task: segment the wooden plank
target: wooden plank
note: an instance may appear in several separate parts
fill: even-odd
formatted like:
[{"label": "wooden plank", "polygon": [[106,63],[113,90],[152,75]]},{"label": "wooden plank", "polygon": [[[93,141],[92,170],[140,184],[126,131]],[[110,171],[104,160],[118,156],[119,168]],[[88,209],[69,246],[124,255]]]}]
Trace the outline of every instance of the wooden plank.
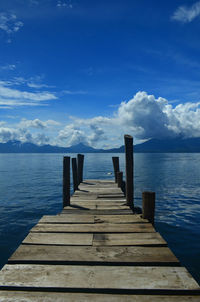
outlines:
[{"label": "wooden plank", "polygon": [[141,224],[143,223],[135,224],[123,224],[119,225],[113,224],[105,224],[107,223],[99,224],[49,224],[45,224],[39,223],[31,229],[31,232],[38,232],[63,233],[95,233],[150,233],[155,232],[155,230],[150,223],[149,223]]},{"label": "wooden plank", "polygon": [[71,224],[75,223],[77,224],[90,223],[94,223],[94,216],[90,215],[75,215],[69,214],[71,215],[61,215],[47,216],[47,215],[42,217],[39,221],[39,223],[63,223],[68,224],[66,223]]},{"label": "wooden plank", "polygon": [[57,245],[92,245],[93,235],[91,234],[80,234],[74,233],[76,234],[66,233],[29,233],[27,237],[23,240],[23,243],[30,244],[38,244]]},{"label": "wooden plank", "polygon": [[34,245],[21,245],[9,259],[9,263],[15,262],[27,262],[34,261],[38,262],[49,261],[67,262],[74,261],[82,262],[82,261],[110,263],[111,262],[146,263],[163,263],[178,264],[179,262],[169,248],[165,247],[142,247],[138,246],[134,247],[129,246],[125,247],[120,247],[106,246],[102,247],[88,246],[56,246]]},{"label": "wooden plank", "polygon": [[108,234],[102,233],[104,234],[94,234],[94,238],[93,243],[94,246],[106,245],[111,246],[133,246],[138,245],[142,246],[151,245],[166,245],[166,241],[161,237],[159,233],[135,233],[115,234]]},{"label": "wooden plank", "polygon": [[82,293],[76,293],[48,292],[22,291],[0,291],[0,301],[7,302],[20,302],[24,301],[29,302],[84,302],[141,302],[151,302],[149,301],[156,302],[199,302],[200,296],[174,296],[142,295],[128,295],[104,294]]},{"label": "wooden plank", "polygon": [[72,195],[71,200],[71,202],[74,203],[74,202],[82,205],[83,204],[95,204],[93,203],[98,204],[114,204],[116,205],[121,204],[125,204],[125,199],[119,199],[115,200],[109,199],[93,199],[95,200],[89,199],[91,200],[76,198],[78,197],[74,198]]},{"label": "wooden plank", "polygon": [[115,224],[128,223],[148,223],[148,220],[141,218],[141,216],[139,215],[133,214],[135,215],[95,215],[94,218],[95,223],[111,223]]},{"label": "wooden plank", "polygon": [[73,223],[77,224],[88,223],[110,223],[115,224],[142,223],[148,223],[148,220],[141,218],[140,215],[83,215],[70,214],[66,215],[56,215],[52,216],[52,215],[43,216],[39,221],[39,223],[68,223],[73,224]]},{"label": "wooden plank", "polygon": [[102,194],[98,194],[98,197],[99,199],[103,198],[107,198],[110,199],[108,198],[117,199],[125,197],[124,196],[124,194],[122,193],[117,193],[117,192],[114,194],[108,194],[106,193]]},{"label": "wooden plank", "polygon": [[73,214],[75,213],[81,215],[89,215],[87,214],[96,215],[122,215],[126,214],[124,215],[130,214],[128,215],[133,215],[133,212],[130,210],[125,210],[127,209],[121,210],[88,210],[72,209],[69,207],[65,207],[61,213],[60,213],[61,215],[66,214]]},{"label": "wooden plank", "polygon": [[79,205],[73,202],[74,203],[69,206],[64,207],[63,210],[71,211],[75,212],[80,211],[84,212],[82,211],[96,210],[96,206],[95,204],[85,205]]},{"label": "wooden plank", "polygon": [[109,205],[108,203],[108,205],[104,204],[105,205],[98,204],[97,203],[96,208],[100,210],[106,209],[104,210],[111,209],[118,209],[120,210],[125,209],[125,210],[130,208],[126,205],[119,205],[113,204]]},{"label": "wooden plank", "polygon": [[118,210],[125,209],[125,210],[130,208],[128,206],[123,204],[109,203],[105,204],[107,203],[100,204],[102,203],[96,203],[95,201],[92,203],[90,203],[86,201],[85,203],[76,202],[72,202],[70,208],[77,209],[81,208],[92,209],[120,209]]},{"label": "wooden plank", "polygon": [[61,289],[66,288],[105,289],[118,289],[136,290],[140,289],[159,290],[199,290],[200,288],[196,282],[186,270],[185,268],[179,267],[161,267],[115,266],[97,266],[53,265],[43,265],[15,264],[9,265],[10,264],[4,266],[0,273],[0,286],[4,286],[39,288],[54,288]]}]

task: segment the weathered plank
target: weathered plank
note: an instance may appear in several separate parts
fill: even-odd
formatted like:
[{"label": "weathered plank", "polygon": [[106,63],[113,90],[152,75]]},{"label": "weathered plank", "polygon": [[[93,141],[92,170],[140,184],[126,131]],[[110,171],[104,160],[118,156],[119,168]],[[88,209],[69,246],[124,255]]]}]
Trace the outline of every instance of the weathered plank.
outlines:
[{"label": "weathered plank", "polygon": [[89,215],[80,215],[74,214],[62,215],[58,214],[60,215],[53,215],[55,216],[50,215],[44,216],[39,220],[39,223],[59,223],[74,224],[93,223],[109,223],[115,224],[142,223],[148,223],[148,220],[141,218],[140,215]]},{"label": "weathered plank", "polygon": [[78,209],[73,209],[69,207],[65,207],[61,213],[60,213],[61,215],[66,214],[73,214],[75,213],[81,215],[89,214],[94,215],[121,215],[119,214],[126,215],[133,215],[133,212],[130,210],[125,210],[127,209],[121,210],[120,209],[114,210],[109,210],[111,209],[103,210],[87,210],[87,208]]},{"label": "weathered plank", "polygon": [[151,302],[149,301],[156,302],[199,302],[200,298],[199,296],[173,296],[169,295],[165,296],[151,295],[127,295],[105,294],[81,293],[74,293],[66,292],[68,293],[54,292],[48,292],[22,291],[0,291],[0,301],[7,302],[26,302],[79,302],[136,302]]},{"label": "weathered plank", "polygon": [[72,195],[71,199],[72,203],[74,202],[82,205],[83,204],[104,204],[102,205],[107,204],[114,204],[116,205],[121,204],[125,204],[125,199],[114,199],[116,200],[110,199],[97,199],[91,200],[83,199],[75,197],[75,199]]},{"label": "weathered plank", "polygon": [[94,215],[75,215],[69,214],[71,215],[56,215],[52,216],[48,215],[49,216],[43,216],[39,221],[39,223],[59,223],[72,224],[76,223],[77,224],[90,223],[94,223]]},{"label": "weathered plank", "polygon": [[117,233],[149,233],[155,232],[155,230],[150,223],[126,224],[122,224],[120,225],[104,223],[102,224],[49,224],[45,224],[39,223],[31,229],[31,232],[37,232],[64,233]]},{"label": "weathered plank", "polygon": [[94,238],[93,243],[94,246],[104,245],[113,246],[131,246],[138,245],[142,246],[151,245],[166,245],[166,244],[165,240],[161,237],[159,233],[134,233],[114,234],[108,234],[102,233],[104,234],[94,234]]},{"label": "weathered plank", "polygon": [[129,209],[129,207],[128,206],[123,204],[109,203],[104,203],[102,204],[94,201],[93,203],[89,203],[87,200],[85,203],[75,202],[71,202],[71,206],[68,208],[64,208],[67,209],[79,209],[83,208],[88,209],[92,209],[90,210],[97,209],[104,210],[111,209],[118,210]]},{"label": "weathered plank", "polygon": [[126,223],[148,223],[148,220],[141,218],[140,215],[139,215],[133,214],[135,215],[95,215],[94,218],[95,223],[112,223],[117,224]]},{"label": "weathered plank", "polygon": [[9,263],[15,262],[31,262],[35,261],[38,262],[49,261],[68,262],[72,261],[79,262],[100,262],[107,263],[112,262],[145,263],[156,263],[159,265],[162,263],[178,264],[179,262],[169,248],[165,247],[142,247],[138,246],[134,247],[130,246],[125,247],[101,246],[97,247],[93,246],[56,246],[34,245],[21,245],[9,259]]},{"label": "weathered plank", "polygon": [[74,233],[76,234],[70,233],[29,233],[27,237],[23,240],[23,243],[30,244],[38,244],[57,245],[92,245],[93,235],[91,234],[83,234],[85,233],[80,234]]},{"label": "weathered plank", "polygon": [[8,265],[10,264],[4,266],[0,273],[0,286],[5,286],[39,288],[44,287],[49,289],[54,288],[61,289],[66,288],[105,289],[118,289],[136,290],[140,289],[149,290],[200,290],[199,286],[186,270],[185,268],[179,267],[153,267],[149,266],[145,267],[129,266],[97,266],[53,265],[40,265],[18,264]]}]

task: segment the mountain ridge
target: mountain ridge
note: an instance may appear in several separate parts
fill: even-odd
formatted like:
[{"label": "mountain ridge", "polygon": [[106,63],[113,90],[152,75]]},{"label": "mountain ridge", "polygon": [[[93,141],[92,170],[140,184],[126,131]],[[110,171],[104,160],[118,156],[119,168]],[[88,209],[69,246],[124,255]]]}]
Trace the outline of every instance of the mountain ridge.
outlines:
[{"label": "mountain ridge", "polygon": [[[86,145],[82,143],[77,144],[70,147],[62,147],[50,145],[49,144],[40,146],[29,142],[24,143],[20,141],[15,140],[5,143],[0,143],[0,153],[124,153],[124,146],[117,148],[113,148],[105,150],[106,149],[96,149],[92,147]],[[134,152],[139,153],[191,153],[200,152],[200,137],[196,138],[189,138],[185,139],[181,138],[167,139],[151,139],[143,143],[134,146]]]}]

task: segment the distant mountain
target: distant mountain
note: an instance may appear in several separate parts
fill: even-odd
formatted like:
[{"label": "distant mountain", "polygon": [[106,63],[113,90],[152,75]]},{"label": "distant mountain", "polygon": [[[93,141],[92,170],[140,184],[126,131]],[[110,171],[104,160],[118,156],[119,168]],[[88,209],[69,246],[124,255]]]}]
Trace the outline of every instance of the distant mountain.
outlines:
[{"label": "distant mountain", "polygon": [[[23,143],[19,141],[15,140],[14,141],[10,141],[6,143],[0,143],[0,153],[124,153],[124,145],[118,148],[108,149],[109,150],[101,149],[96,149],[85,145],[81,143],[67,148],[49,145],[38,146],[38,145],[31,143]],[[144,143],[140,144],[134,146],[134,152],[139,153],[171,153],[169,152],[176,153],[191,153],[200,152],[200,138],[191,138],[187,139],[178,138],[174,139],[168,139],[162,140],[156,139],[152,139]]]},{"label": "distant mountain", "polygon": [[19,141],[15,140],[13,141],[9,141],[6,143],[0,143],[0,153],[80,153],[78,152],[85,153],[98,152],[98,150],[91,147],[85,145],[81,143],[77,145],[65,148],[66,147],[61,147],[49,145],[45,145],[41,146],[31,143],[26,143],[28,142],[23,143]]},{"label": "distant mountain", "polygon": [[175,138],[173,139],[152,139],[148,141],[141,144],[136,145],[134,149],[136,151],[134,152],[149,153],[191,153],[200,152],[200,138],[189,138],[185,139],[181,138]]}]

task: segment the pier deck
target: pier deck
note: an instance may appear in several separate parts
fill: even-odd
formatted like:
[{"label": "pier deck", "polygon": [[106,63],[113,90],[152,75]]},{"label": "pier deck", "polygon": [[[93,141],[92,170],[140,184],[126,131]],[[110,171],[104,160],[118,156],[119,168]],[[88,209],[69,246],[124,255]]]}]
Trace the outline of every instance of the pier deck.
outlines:
[{"label": "pier deck", "polygon": [[71,198],[71,205],[63,208],[62,212],[58,215],[52,216],[43,216],[37,225],[33,227],[28,235],[0,272],[0,301],[43,301],[47,302],[58,301],[98,301],[110,301],[121,302],[126,301],[147,302],[171,302],[200,301],[200,287],[185,268],[181,266],[178,260],[167,246],[166,242],[148,221],[132,211],[126,204],[126,200],[122,192],[113,181],[105,180],[87,180],[82,182]]}]

